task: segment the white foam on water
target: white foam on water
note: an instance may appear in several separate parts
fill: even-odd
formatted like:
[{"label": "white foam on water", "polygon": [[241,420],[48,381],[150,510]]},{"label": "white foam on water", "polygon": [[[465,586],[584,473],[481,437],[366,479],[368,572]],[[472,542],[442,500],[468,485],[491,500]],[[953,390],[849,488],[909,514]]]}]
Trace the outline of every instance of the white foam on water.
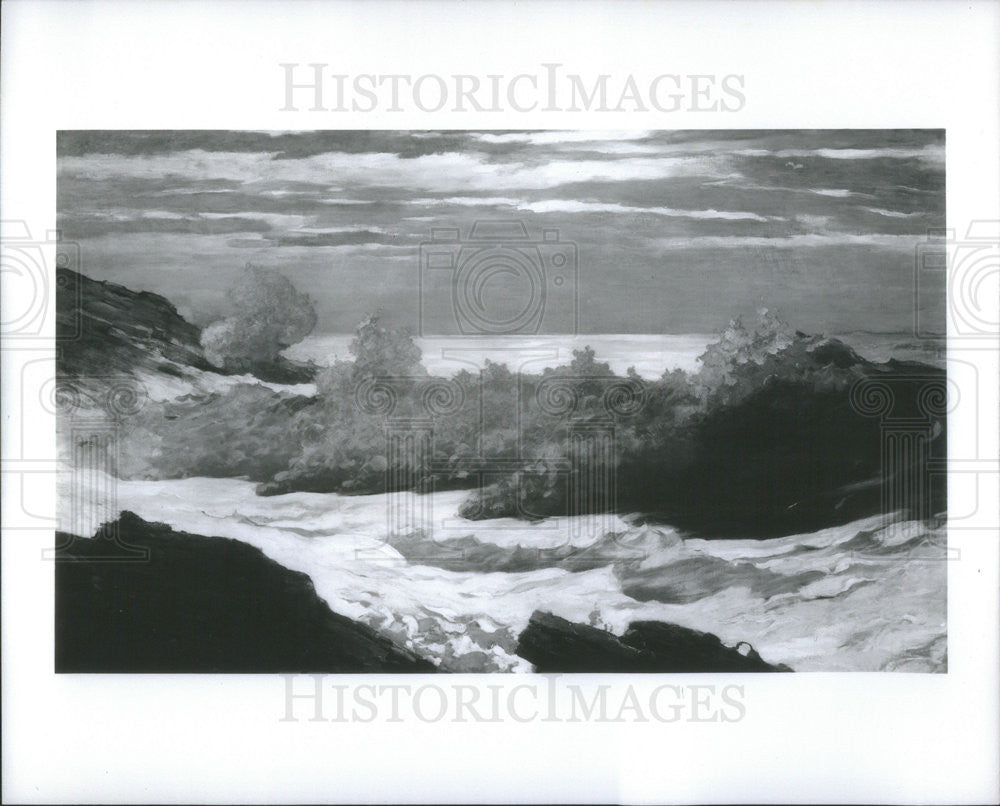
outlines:
[{"label": "white foam on water", "polygon": [[[748,640],[768,662],[785,662],[798,671],[884,670],[943,671],[946,610],[943,535],[920,523],[896,524],[888,530],[877,517],[807,534],[764,540],[686,540],[668,527],[630,526],[624,518],[608,519],[615,539],[607,540],[567,518],[528,523],[509,519],[473,522],[458,517],[458,508],[467,493],[451,491],[422,496],[433,511],[434,539],[421,545],[427,556],[407,559],[387,542],[387,496],[296,493],[271,497],[256,497],[253,483],[241,480],[200,478],[159,481],[123,481],[106,478],[91,482],[115,489],[115,507],[186,532],[241,540],[288,568],[306,573],[335,612],[367,622],[439,662],[473,652],[484,652],[483,669],[530,671],[530,666],[505,650],[470,641],[471,631],[504,628],[512,641],[538,608],[584,623],[598,613],[597,623],[619,632],[636,619],[664,620],[715,633],[728,644]],[[490,570],[446,570],[433,564],[453,548],[453,541],[470,536],[502,550],[583,547],[599,541],[603,564],[581,571],[551,565],[510,572]],[[640,584],[664,601],[639,601],[623,591]],[[71,486],[61,487],[61,512],[70,512]]]}]

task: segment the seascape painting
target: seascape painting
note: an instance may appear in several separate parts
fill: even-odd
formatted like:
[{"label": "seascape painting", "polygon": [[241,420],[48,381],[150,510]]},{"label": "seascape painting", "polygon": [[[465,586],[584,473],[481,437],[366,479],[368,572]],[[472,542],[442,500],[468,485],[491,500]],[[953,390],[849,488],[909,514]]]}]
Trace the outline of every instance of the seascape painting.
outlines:
[{"label": "seascape painting", "polygon": [[60,131],[58,138],[57,436],[60,468],[55,605],[56,672],[391,672],[947,672],[945,276],[921,258],[945,224],[945,140],[943,130],[863,130],[573,131]]}]

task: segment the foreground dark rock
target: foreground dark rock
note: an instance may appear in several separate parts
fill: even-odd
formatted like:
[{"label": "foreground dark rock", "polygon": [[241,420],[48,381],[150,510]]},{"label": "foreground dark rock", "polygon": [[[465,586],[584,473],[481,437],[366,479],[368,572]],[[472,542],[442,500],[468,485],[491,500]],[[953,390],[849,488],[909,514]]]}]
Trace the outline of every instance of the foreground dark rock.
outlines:
[{"label": "foreground dark rock", "polygon": [[[116,524],[105,525],[92,540],[57,533],[58,558],[56,565],[55,672],[136,672],[159,673],[193,672],[263,673],[268,672],[433,672],[436,667],[365,625],[335,613],[319,598],[309,577],[287,569],[264,556],[258,549],[235,540],[176,532],[164,524],[148,523],[129,512],[123,512]],[[108,561],[108,556],[129,556],[118,542],[148,550],[148,560]]]},{"label": "foreground dark rock", "polygon": [[727,647],[714,635],[663,622],[645,621],[632,622],[624,634],[619,637],[598,628],[571,622],[547,612],[534,611],[527,627],[520,635],[516,653],[536,666],[535,671],[543,673],[651,672],[668,673],[791,672],[790,668],[782,664],[775,665],[767,663],[751,647],[745,656],[736,648]]}]

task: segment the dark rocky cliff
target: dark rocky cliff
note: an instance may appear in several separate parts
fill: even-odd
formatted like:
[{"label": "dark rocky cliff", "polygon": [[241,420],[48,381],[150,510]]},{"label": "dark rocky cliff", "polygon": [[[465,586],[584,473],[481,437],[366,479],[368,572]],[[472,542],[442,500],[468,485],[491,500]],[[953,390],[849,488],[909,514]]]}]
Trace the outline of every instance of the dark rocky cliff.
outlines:
[{"label": "dark rocky cliff", "polygon": [[55,672],[150,673],[379,672],[392,673],[437,671],[435,666],[365,625],[335,613],[317,595],[311,580],[272,561],[257,549],[239,541],[177,532],[165,525],[146,522],[130,512],[123,512],[116,524],[106,524],[93,539],[81,539],[57,532],[58,557],[56,565]]},{"label": "dark rocky cliff", "polygon": [[57,271],[56,326],[58,342],[57,366],[60,377],[95,378],[135,374],[138,369],[181,377],[189,369],[231,374],[252,374],[263,380],[279,383],[300,383],[312,381],[315,373],[314,366],[280,358],[275,362],[215,367],[206,359],[200,343],[201,329],[183,318],[169,300],[155,293],[133,290],[113,283],[94,280],[69,269],[59,267]]}]

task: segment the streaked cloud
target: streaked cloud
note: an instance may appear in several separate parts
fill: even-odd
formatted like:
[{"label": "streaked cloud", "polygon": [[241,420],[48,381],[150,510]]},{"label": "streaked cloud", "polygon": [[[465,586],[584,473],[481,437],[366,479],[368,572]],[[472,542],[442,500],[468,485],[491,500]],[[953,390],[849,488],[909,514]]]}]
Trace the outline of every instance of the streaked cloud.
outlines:
[{"label": "streaked cloud", "polygon": [[618,204],[571,200],[567,199],[552,199],[542,201],[519,204],[518,209],[541,213],[613,213],[633,215],[653,215],[671,217],[702,219],[747,220],[763,222],[782,219],[776,217],[762,216],[753,212],[708,210],[688,210],[663,207],[637,207]]},{"label": "streaked cloud", "polygon": [[895,218],[908,218],[917,217],[923,214],[918,212],[914,213],[909,213],[879,208],[865,207],[863,209],[869,212],[886,217]]},{"label": "streaked cloud", "polygon": [[225,290],[248,260],[286,272],[318,301],[319,331],[342,332],[354,327],[359,312],[382,308],[411,328],[415,324],[420,245],[435,227],[452,227],[468,238],[476,221],[520,220],[533,241],[554,230],[578,249],[581,324],[586,329],[650,332],[712,331],[737,311],[768,303],[804,330],[833,322],[839,330],[904,327],[912,320],[913,249],[931,226],[944,226],[944,132],[927,130],[735,131],[568,131],[62,132],[58,139],[58,224],[65,238],[79,242],[93,276],[165,294],[199,322],[209,320],[225,306]]},{"label": "streaked cloud", "polygon": [[926,240],[926,236],[917,234],[907,235],[835,233],[828,234],[810,233],[781,237],[749,236],[722,237],[718,236],[703,236],[688,238],[657,239],[656,244],[660,249],[729,249],[738,248],[787,249],[853,246],[871,248],[903,250],[911,255],[918,243]]},{"label": "streaked cloud", "polygon": [[930,144],[919,148],[823,148],[801,149],[783,149],[775,151],[769,151],[765,149],[741,149],[734,152],[737,156],[764,157],[773,157],[778,159],[801,158],[817,158],[843,160],[904,159],[916,159],[943,165],[945,153],[942,145]]},{"label": "streaked cloud", "polygon": [[810,188],[805,191],[811,193],[818,195],[836,198],[846,198],[855,195],[860,195],[848,189],[836,189]]}]

